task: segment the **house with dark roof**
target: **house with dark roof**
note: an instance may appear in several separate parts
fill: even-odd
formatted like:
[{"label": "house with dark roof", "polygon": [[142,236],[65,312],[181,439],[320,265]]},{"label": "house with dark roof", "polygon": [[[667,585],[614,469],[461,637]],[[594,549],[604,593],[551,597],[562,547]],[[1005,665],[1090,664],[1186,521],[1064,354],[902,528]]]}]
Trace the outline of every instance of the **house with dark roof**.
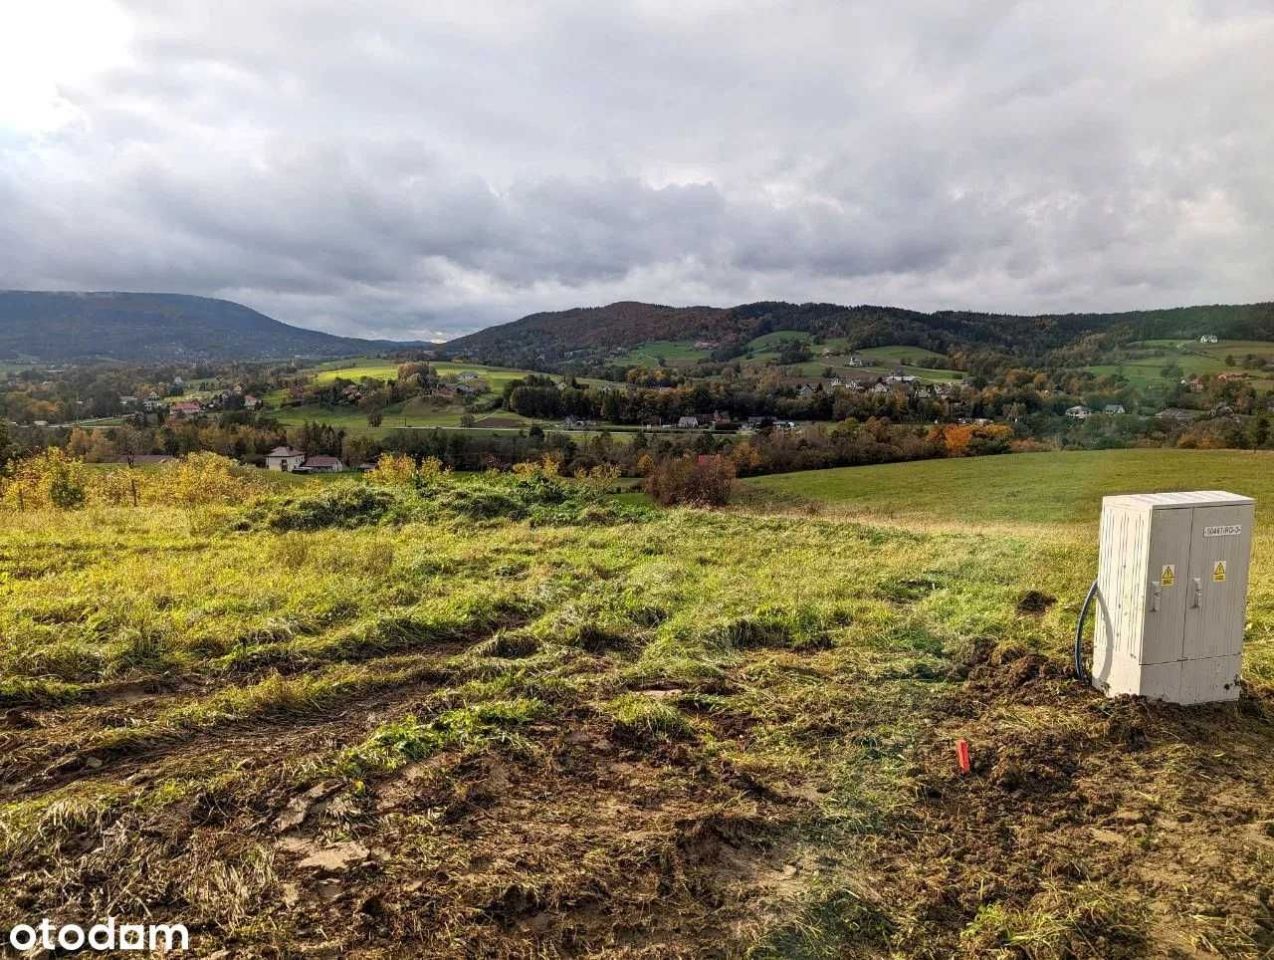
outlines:
[{"label": "house with dark roof", "polygon": [[300,467],[294,468],[294,472],[306,472],[335,473],[344,471],[347,467],[339,457],[326,455],[307,456]]}]

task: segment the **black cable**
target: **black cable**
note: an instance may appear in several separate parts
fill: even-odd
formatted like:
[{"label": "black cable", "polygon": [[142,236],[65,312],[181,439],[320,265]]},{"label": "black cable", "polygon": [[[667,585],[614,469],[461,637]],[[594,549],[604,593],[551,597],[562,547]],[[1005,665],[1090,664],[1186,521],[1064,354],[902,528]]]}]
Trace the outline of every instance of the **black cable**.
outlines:
[{"label": "black cable", "polygon": [[1085,665],[1083,654],[1083,627],[1093,600],[1098,590],[1098,581],[1094,580],[1088,591],[1080,611],[1077,622],[1074,643],[1074,666],[1075,672],[1079,679],[1085,683],[1091,683],[1091,674]]}]

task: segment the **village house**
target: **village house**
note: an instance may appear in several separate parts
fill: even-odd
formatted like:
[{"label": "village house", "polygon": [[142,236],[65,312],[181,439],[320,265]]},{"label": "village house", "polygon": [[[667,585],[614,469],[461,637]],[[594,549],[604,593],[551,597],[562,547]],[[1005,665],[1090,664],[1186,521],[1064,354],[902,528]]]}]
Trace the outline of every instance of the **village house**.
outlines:
[{"label": "village house", "polygon": [[306,456],[300,467],[294,468],[294,472],[307,473],[311,472],[326,473],[335,473],[344,471],[346,467],[344,463],[339,457],[327,455]]},{"label": "village house", "polygon": [[261,408],[262,404],[261,399],[249,394],[243,396],[244,406],[245,410],[255,410]]},{"label": "village house", "polygon": [[285,472],[292,472],[304,464],[306,457],[304,451],[296,450],[288,446],[281,446],[273,449],[266,456],[266,465],[269,470]]},{"label": "village house", "polygon": [[1170,420],[1180,422],[1189,422],[1194,420],[1199,415],[1198,411],[1174,407],[1164,409],[1155,415],[1159,419]]},{"label": "village house", "polygon": [[1219,342],[1217,334],[1204,334],[1199,337],[1199,343],[1210,344],[1215,344]]},{"label": "village house", "polygon": [[1126,410],[1123,404],[1117,403],[1105,404],[1103,411],[1106,415],[1122,415],[1126,413]]},{"label": "village house", "polygon": [[1076,405],[1069,408],[1065,411],[1065,416],[1069,418],[1080,420],[1085,420],[1091,416],[1092,412],[1088,407],[1081,405]]},{"label": "village house", "polygon": [[847,366],[856,368],[864,366],[865,362],[862,357],[855,355],[850,355],[846,361]]},{"label": "village house", "polygon": [[170,414],[180,417],[192,417],[197,416],[204,411],[200,403],[196,401],[181,401],[171,405],[169,409]]},{"label": "village house", "polygon": [[699,427],[699,418],[695,416],[681,416],[677,423],[677,429],[695,429]]}]

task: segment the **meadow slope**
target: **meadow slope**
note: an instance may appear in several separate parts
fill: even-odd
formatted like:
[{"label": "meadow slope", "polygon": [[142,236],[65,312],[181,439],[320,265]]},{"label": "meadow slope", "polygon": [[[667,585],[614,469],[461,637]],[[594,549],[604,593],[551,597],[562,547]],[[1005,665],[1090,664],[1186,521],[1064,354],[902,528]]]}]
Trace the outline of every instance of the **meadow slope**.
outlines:
[{"label": "meadow slope", "polygon": [[[107,508],[0,516],[0,886],[0,926],[33,918],[150,917],[189,923],[199,955],[405,957],[1261,957],[1274,945],[1270,908],[1274,873],[1274,659],[1271,537],[1258,539],[1243,701],[1191,710],[1103,698],[1078,686],[1064,666],[1067,634],[1096,559],[1090,524],[1067,522],[1092,493],[1086,486],[1055,514],[967,479],[983,496],[972,522],[952,522],[927,478],[901,489],[913,464],[891,473],[896,494],[931,503],[937,514],[899,503],[898,515],[851,519],[803,497],[797,515],[640,509],[532,512],[530,520],[409,509],[301,532],[278,529],[295,504],[248,511]],[[1038,472],[1042,458],[959,462],[960,469]],[[951,744],[962,736],[973,745],[973,775],[956,774]],[[1251,473],[1248,492],[1274,497],[1268,474]],[[1190,486],[1211,486],[1220,475],[1188,467]]]}]

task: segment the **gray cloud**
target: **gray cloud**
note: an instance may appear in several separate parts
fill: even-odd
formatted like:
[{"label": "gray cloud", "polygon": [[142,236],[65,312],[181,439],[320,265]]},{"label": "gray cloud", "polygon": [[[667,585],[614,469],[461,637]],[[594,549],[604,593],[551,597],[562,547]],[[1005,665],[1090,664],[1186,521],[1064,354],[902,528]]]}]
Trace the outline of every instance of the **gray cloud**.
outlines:
[{"label": "gray cloud", "polygon": [[1029,2],[747,2],[515,3],[301,0],[133,0],[119,7],[125,29],[112,56],[56,77],[57,120],[42,125],[35,100],[0,116],[0,287],[169,290],[232,297],[292,323],[376,336],[450,336],[537,310],[626,299],[724,304],[762,297],[1036,312],[1269,299],[1274,220],[1274,81],[1266,59],[1274,44],[1274,13],[1265,3],[1140,0],[1120,5]]}]

